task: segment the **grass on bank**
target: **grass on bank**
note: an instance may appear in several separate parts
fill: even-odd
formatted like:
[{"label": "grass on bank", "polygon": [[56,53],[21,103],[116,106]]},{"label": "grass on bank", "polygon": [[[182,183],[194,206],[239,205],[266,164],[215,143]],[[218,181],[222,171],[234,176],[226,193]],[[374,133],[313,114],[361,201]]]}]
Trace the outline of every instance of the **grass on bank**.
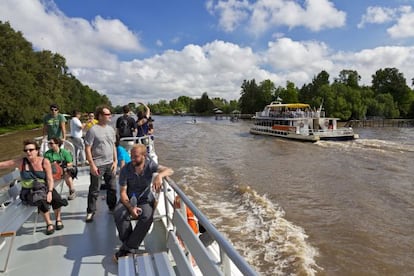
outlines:
[{"label": "grass on bank", "polygon": [[36,129],[42,127],[42,125],[38,124],[28,124],[30,125],[25,125],[7,126],[8,127],[1,126],[0,129],[0,135],[1,135],[17,131],[31,130]]}]

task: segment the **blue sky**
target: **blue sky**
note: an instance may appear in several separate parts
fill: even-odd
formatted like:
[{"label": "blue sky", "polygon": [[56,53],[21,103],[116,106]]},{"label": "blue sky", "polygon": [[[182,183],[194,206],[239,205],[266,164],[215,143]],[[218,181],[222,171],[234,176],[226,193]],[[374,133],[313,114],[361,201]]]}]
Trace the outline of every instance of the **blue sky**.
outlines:
[{"label": "blue sky", "polygon": [[313,77],[325,69],[329,74],[332,82],[342,69],[358,71],[362,78],[360,84],[369,84],[376,70],[388,67],[396,67],[403,73],[409,86],[414,75],[414,0],[361,1],[339,0],[255,0],[210,0],[204,1],[186,0],[117,0],[0,0],[0,20],[9,22],[14,29],[22,32],[36,50],[45,49],[59,53],[65,57],[70,71],[81,81],[99,92],[108,95],[114,105],[141,101],[153,103],[163,100],[170,100],[182,95],[198,98],[206,91],[210,97],[221,97],[228,100],[239,99],[242,81],[254,79],[259,83],[269,78],[278,86],[286,87],[286,81],[292,81],[299,87],[312,81]]}]

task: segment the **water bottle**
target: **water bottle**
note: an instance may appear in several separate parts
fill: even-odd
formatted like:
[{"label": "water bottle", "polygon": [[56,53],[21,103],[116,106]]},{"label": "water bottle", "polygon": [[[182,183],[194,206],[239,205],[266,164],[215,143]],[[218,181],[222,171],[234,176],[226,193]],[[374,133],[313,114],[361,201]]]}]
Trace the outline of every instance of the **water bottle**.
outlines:
[{"label": "water bottle", "polygon": [[[130,199],[129,198],[130,203],[133,208],[137,207],[137,199],[135,193],[133,193]],[[129,220],[133,219],[133,218],[130,214],[129,216]]]},{"label": "water bottle", "polygon": [[133,207],[137,207],[137,199],[135,193],[133,193],[129,201],[130,201],[131,206]]}]

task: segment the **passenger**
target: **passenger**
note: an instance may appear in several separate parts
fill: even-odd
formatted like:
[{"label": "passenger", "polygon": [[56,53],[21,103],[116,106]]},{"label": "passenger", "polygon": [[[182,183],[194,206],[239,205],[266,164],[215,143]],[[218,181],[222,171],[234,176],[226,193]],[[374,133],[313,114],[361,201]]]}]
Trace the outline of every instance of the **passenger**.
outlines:
[{"label": "passenger", "polygon": [[[120,200],[117,205],[114,212],[114,218],[122,245],[119,250],[114,256],[114,261],[117,262],[119,257],[125,256],[131,253],[135,253],[146,235],[152,223],[155,205],[155,199],[151,190],[151,181],[154,191],[159,192],[161,188],[163,178],[173,174],[173,170],[169,168],[159,165],[147,157],[147,151],[145,146],[141,144],[135,144],[131,151],[131,162],[122,168],[120,172],[119,182],[120,188]],[[137,206],[131,206],[130,199],[133,194],[137,197]],[[133,228],[130,219],[137,220],[135,228]],[[153,178],[154,173],[159,173]]]},{"label": "passenger", "polygon": [[153,120],[151,118],[151,116],[148,121],[149,121],[148,124],[148,133],[146,134],[151,135],[155,134],[154,133],[154,131]]},{"label": "passenger", "polygon": [[66,119],[63,115],[59,113],[59,108],[57,104],[51,104],[50,107],[50,114],[45,115],[43,119],[43,140],[49,140],[55,137],[63,139],[61,140],[66,140],[66,129],[65,122],[66,124]]},{"label": "passenger", "polygon": [[128,105],[124,105],[126,106],[123,106],[123,115],[117,119],[116,124],[117,133],[120,138],[129,137],[134,137],[134,133],[137,127],[135,120],[129,115],[130,111],[130,109]]},{"label": "passenger", "polygon": [[83,164],[84,166],[86,159],[84,142],[82,137],[83,135],[83,131],[82,131],[85,127],[86,124],[81,122],[80,120],[81,114],[81,112],[74,110],[72,114],[72,117],[70,123],[71,138],[75,148],[75,154],[74,158],[76,162],[75,161],[76,165],[78,160],[82,166]]},{"label": "passenger", "polygon": [[85,124],[84,132],[84,136],[88,130],[94,125],[98,123],[98,120],[95,119],[95,116],[93,112],[89,112],[91,113],[88,113],[88,119]]},{"label": "passenger", "polygon": [[138,102],[140,103],[139,104],[143,105],[145,109],[145,115],[144,112],[141,110],[139,110],[137,114],[138,119],[137,120],[137,137],[142,137],[146,135],[148,135],[148,128],[149,130],[148,123],[148,119],[150,116],[150,110],[148,106],[143,103]]},{"label": "passenger", "polygon": [[125,148],[121,145],[120,144],[119,136],[117,136],[116,139],[117,156],[118,164],[118,168],[121,169],[128,163],[131,161],[130,155],[129,154]]},{"label": "passenger", "polygon": [[[54,188],[54,181],[53,181],[51,165],[48,159],[39,156],[39,152],[40,146],[33,140],[25,140],[23,143],[24,147],[23,150],[26,154],[26,157],[0,162],[0,169],[16,167],[20,167],[22,186],[30,189],[35,179],[47,186],[47,193],[46,200],[41,200],[38,204],[38,210],[42,215],[46,224],[46,234],[49,235],[54,233],[56,226],[56,230],[60,230],[64,227],[61,216],[61,207],[69,205],[66,199],[62,199],[58,192]],[[55,226],[53,225],[49,210],[51,205],[55,215]]]},{"label": "passenger", "polygon": [[99,194],[101,184],[99,179],[104,178],[107,192],[106,200],[110,213],[114,210],[117,201],[116,188],[117,151],[115,146],[116,136],[114,128],[109,125],[112,115],[109,108],[105,106],[99,106],[96,111],[96,116],[98,119],[98,124],[94,125],[86,134],[85,139],[85,145],[86,157],[90,167],[90,183],[88,195],[86,222],[92,222],[96,209],[96,205]]},{"label": "passenger", "polygon": [[61,166],[64,172],[63,175],[65,182],[69,189],[69,193],[68,200],[72,200],[76,197],[76,193],[73,182],[73,178],[75,177],[75,169],[73,165],[73,158],[71,153],[67,150],[61,147],[62,145],[62,140],[58,138],[51,138],[48,143],[50,149],[44,153],[44,157],[48,159],[51,163],[55,162]]}]

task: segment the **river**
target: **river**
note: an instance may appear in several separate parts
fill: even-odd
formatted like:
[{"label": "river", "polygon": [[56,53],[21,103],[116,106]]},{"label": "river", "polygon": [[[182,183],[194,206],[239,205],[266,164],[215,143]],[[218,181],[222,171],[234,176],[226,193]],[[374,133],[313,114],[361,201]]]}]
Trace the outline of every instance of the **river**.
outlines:
[{"label": "river", "polygon": [[[219,230],[229,237],[236,248],[261,275],[411,275],[414,270],[414,183],[412,175],[414,170],[414,128],[365,128],[355,129],[361,138],[355,141],[305,143],[249,134],[250,121],[233,122],[211,118],[197,118],[197,123],[192,125],[190,117],[166,117],[154,116],[155,144],[160,164],[172,167],[175,172],[174,179],[213,222]],[[21,154],[23,137],[41,134],[34,131],[11,134],[0,137],[2,160]]]}]

